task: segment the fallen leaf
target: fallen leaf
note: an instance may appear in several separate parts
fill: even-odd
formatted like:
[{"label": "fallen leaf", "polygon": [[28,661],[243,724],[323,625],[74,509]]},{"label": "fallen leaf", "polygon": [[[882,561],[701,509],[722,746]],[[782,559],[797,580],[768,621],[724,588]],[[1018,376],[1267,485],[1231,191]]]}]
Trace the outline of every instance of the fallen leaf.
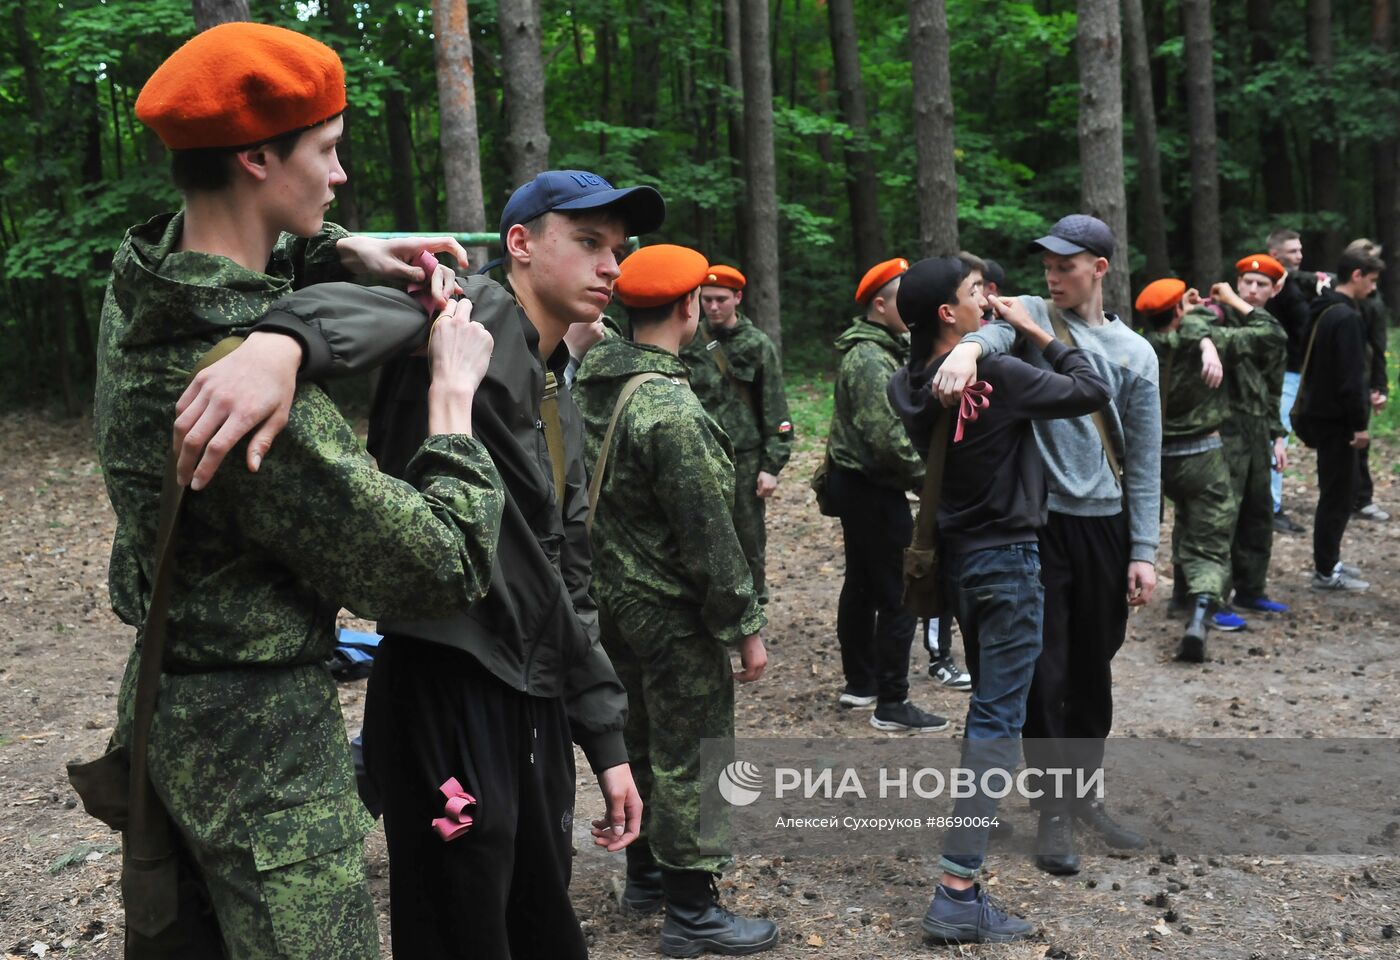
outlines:
[{"label": "fallen leaf", "polygon": [[806,942],[808,946],[815,947],[820,947],[824,946],[824,940],[822,936],[818,934],[813,934],[808,937]]}]

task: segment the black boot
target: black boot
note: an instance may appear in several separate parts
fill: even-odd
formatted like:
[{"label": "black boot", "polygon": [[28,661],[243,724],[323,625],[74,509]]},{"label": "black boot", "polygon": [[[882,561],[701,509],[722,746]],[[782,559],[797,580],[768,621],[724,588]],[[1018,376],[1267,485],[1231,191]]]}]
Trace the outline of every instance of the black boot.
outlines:
[{"label": "black boot", "polygon": [[1173,587],[1168,609],[1169,615],[1184,615],[1190,612],[1190,603],[1187,592],[1187,580],[1182,567],[1178,564],[1173,564]]},{"label": "black boot", "polygon": [[1103,801],[1099,800],[1077,807],[1074,812],[1074,817],[1103,839],[1111,847],[1118,849],[1143,849],[1149,844],[1147,838],[1115,821],[1106,812]]},{"label": "black boot", "polygon": [[1203,663],[1205,659],[1205,646],[1207,627],[1207,616],[1210,606],[1210,596],[1203,594],[1198,596],[1189,622],[1181,639],[1176,657],[1178,661],[1193,663]]},{"label": "black boot", "polygon": [[1036,866],[1043,871],[1055,875],[1074,875],[1080,871],[1080,858],[1074,850],[1071,818],[1067,812],[1056,816],[1042,810],[1039,822],[1035,860]]},{"label": "black boot", "polygon": [[719,904],[716,876],[706,871],[685,871],[662,868],[666,915],[661,932],[660,951],[670,957],[696,957],[707,951],[725,955],[745,955],[770,949],[778,943],[778,928],[769,920],[737,917]]},{"label": "black boot", "polygon": [[640,914],[652,914],[658,912],[663,906],[662,871],[645,840],[638,839],[626,848],[626,874],[627,882],[621,898],[621,905],[624,911]]}]

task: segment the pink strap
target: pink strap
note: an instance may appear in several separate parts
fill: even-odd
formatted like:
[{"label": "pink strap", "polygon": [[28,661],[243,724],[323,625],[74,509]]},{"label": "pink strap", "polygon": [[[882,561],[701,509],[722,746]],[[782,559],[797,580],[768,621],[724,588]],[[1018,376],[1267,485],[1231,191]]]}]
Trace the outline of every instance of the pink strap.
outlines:
[{"label": "pink strap", "polygon": [[414,264],[424,270],[424,280],[411,282],[406,286],[406,292],[417,300],[431,318],[435,312],[435,305],[431,290],[431,279],[439,264],[436,258],[426,250],[422,250]]},{"label": "pink strap", "polygon": [[473,818],[469,811],[475,807],[477,800],[463,789],[460,783],[454,778],[449,778],[439,788],[446,798],[445,809],[445,816],[433,820],[431,825],[444,842],[454,840],[466,832],[473,825]]},{"label": "pink strap", "polygon": [[958,444],[964,437],[964,424],[974,422],[979,418],[981,410],[990,406],[990,395],[993,391],[992,384],[980,380],[965,386],[960,402],[957,422],[953,442]]}]

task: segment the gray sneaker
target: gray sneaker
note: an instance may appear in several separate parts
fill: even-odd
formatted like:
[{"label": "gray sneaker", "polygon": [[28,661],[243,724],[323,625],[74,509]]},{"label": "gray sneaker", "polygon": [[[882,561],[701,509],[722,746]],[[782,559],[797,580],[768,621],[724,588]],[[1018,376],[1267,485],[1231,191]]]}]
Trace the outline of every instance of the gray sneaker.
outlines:
[{"label": "gray sneaker", "polygon": [[1392,518],[1390,514],[1373,503],[1364,506],[1354,511],[1354,515],[1360,518],[1375,521],[1386,521]]},{"label": "gray sneaker", "polygon": [[1027,921],[1010,915],[998,905],[980,885],[976,886],[977,895],[975,901],[965,902],[950,897],[940,883],[921,923],[927,940],[945,943],[1002,943],[1031,938],[1035,932],[1035,926]]},{"label": "gray sneaker", "polygon": [[932,732],[946,729],[950,724],[946,718],[924,711],[907,700],[900,703],[887,703],[878,705],[870,720],[871,726],[878,730],[888,732]]},{"label": "gray sneaker", "polygon": [[1338,563],[1330,575],[1314,572],[1311,583],[1312,589],[1334,591],[1363,591],[1369,589],[1370,583],[1345,571],[1342,564]]}]

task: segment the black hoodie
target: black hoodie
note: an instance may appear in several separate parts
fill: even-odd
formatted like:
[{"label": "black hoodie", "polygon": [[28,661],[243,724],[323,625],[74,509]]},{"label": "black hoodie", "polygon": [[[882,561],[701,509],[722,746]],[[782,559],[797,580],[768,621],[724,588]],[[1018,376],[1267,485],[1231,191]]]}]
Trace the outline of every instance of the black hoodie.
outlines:
[{"label": "black hoodie", "polygon": [[1315,445],[1318,433],[1353,433],[1367,430],[1369,418],[1368,360],[1366,346],[1366,324],[1352,299],[1335,290],[1326,289],[1312,303],[1312,343],[1305,369],[1294,422],[1296,431],[1308,446]]}]

